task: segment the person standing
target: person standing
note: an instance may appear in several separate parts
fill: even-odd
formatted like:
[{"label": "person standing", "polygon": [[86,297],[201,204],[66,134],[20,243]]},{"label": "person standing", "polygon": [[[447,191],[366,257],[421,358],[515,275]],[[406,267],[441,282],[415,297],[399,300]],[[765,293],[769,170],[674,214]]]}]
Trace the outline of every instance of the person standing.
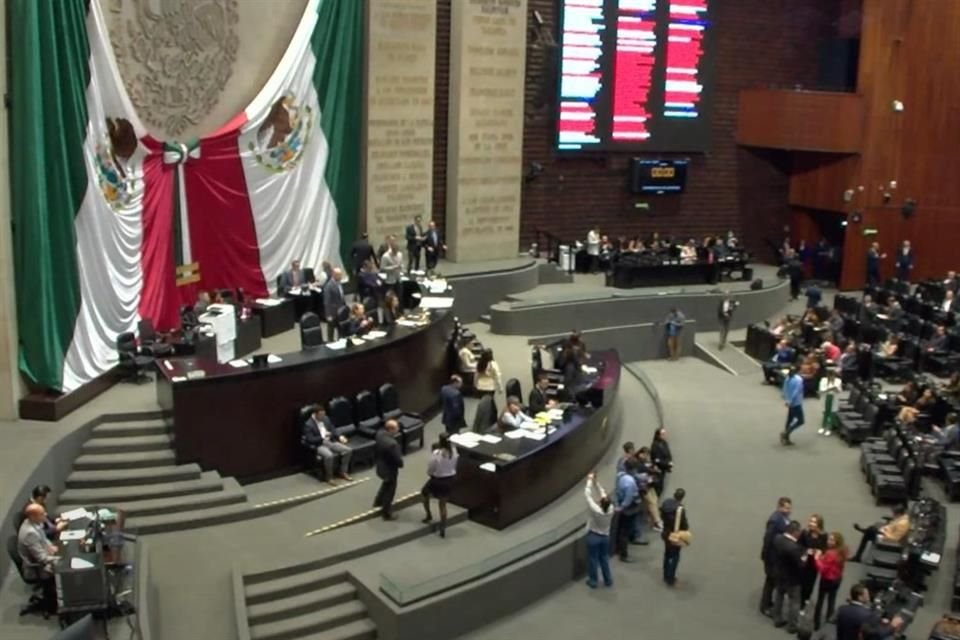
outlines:
[{"label": "person standing", "polygon": [[685,315],[676,307],[672,307],[665,320],[665,328],[668,354],[669,360],[677,360],[680,356],[680,337],[685,321]]},{"label": "person standing", "polygon": [[820,514],[812,514],[808,520],[807,527],[803,530],[799,539],[800,544],[807,550],[813,552],[807,555],[802,577],[801,604],[805,607],[813,593],[819,574],[815,560],[815,554],[827,550],[827,535],[824,529],[824,520]]},{"label": "person standing", "polygon": [[842,580],[845,565],[848,555],[848,551],[841,533],[834,531],[827,536],[827,547],[825,551],[815,553],[814,559],[820,580],[814,616],[814,629],[819,630],[822,620],[821,615],[824,602],[827,603],[826,619],[830,620],[835,612],[836,595]]},{"label": "person standing", "polygon": [[422,489],[421,494],[425,511],[425,517],[422,522],[426,524],[432,522],[432,516],[430,508],[430,496],[437,500],[440,519],[437,530],[440,537],[444,538],[447,521],[447,502],[455,481],[458,458],[458,454],[450,441],[450,434],[440,432],[438,441],[434,446],[427,468],[428,480]]},{"label": "person standing", "polygon": [[725,293],[723,298],[720,303],[718,309],[718,318],[720,330],[720,334],[719,349],[724,349],[727,339],[733,312],[736,306],[734,300],[730,297],[729,293]]},{"label": "person standing", "polygon": [[909,283],[911,275],[915,262],[915,256],[912,250],[910,240],[904,240],[901,248],[897,255],[896,264],[897,277],[901,282]]},{"label": "person standing", "polygon": [[400,446],[396,439],[399,428],[398,421],[390,419],[386,421],[383,428],[377,432],[375,440],[375,454],[376,474],[381,480],[381,484],[374,501],[373,506],[381,509],[381,517],[385,520],[393,520],[397,518],[393,513],[393,502],[396,492],[399,470],[404,464]]},{"label": "person standing", "polygon": [[420,259],[422,243],[424,238],[422,223],[422,216],[416,215],[412,224],[406,225],[405,232],[405,237],[407,245],[408,258],[407,273],[420,269]]},{"label": "person standing", "polygon": [[821,427],[818,431],[818,435],[830,436],[832,432],[833,410],[836,394],[842,390],[842,385],[841,381],[837,376],[835,370],[831,369],[827,373],[825,377],[821,378],[819,385],[819,392],[824,398],[824,407]]},{"label": "person standing", "polygon": [[663,495],[664,488],[667,474],[673,471],[673,464],[672,455],[667,438],[666,427],[660,427],[655,432],[650,448],[650,455],[652,463],[656,466],[659,471],[654,478],[654,487],[658,495]]},{"label": "person standing", "polygon": [[586,242],[586,252],[588,259],[588,263],[587,268],[590,273],[596,273],[599,264],[600,244],[601,240],[599,232],[596,227],[592,227],[588,232]]},{"label": "person standing", "polygon": [[796,367],[791,367],[783,383],[782,394],[787,410],[787,416],[785,428],[780,437],[782,445],[792,445],[793,443],[790,438],[791,433],[804,425],[803,400],[803,379],[798,373]]},{"label": "person standing", "polygon": [[333,342],[340,335],[340,330],[338,324],[338,317],[342,308],[346,306],[345,299],[341,282],[343,277],[343,271],[339,268],[334,268],[331,273],[331,276],[323,287],[323,308],[328,330],[328,342]]},{"label": "person standing", "polygon": [[791,521],[785,532],[774,540],[773,549],[776,560],[776,595],[773,614],[775,627],[780,628],[786,626],[788,633],[795,633],[798,616],[801,605],[802,577],[808,553],[798,541],[802,526],[796,521]]},{"label": "person standing", "polygon": [[462,383],[462,378],[455,374],[450,377],[449,383],[441,388],[440,395],[442,410],[442,423],[447,434],[451,434],[456,433],[466,426],[465,417],[464,399],[461,391]]},{"label": "person standing", "polygon": [[773,595],[776,583],[776,560],[773,549],[773,541],[786,530],[789,524],[792,507],[792,500],[785,496],[778,499],[776,509],[768,518],[766,522],[761,554],[761,559],[764,565],[765,578],[761,594],[760,611],[764,615],[772,618],[773,602]]},{"label": "person standing", "polygon": [[674,493],[672,498],[665,500],[661,506],[660,514],[663,525],[662,538],[664,542],[663,573],[663,579],[666,584],[671,587],[676,584],[676,574],[683,545],[671,540],[671,534],[683,531],[689,531],[689,525],[686,513],[686,509],[682,504],[686,491],[682,488],[678,488]]},{"label": "person standing", "polygon": [[392,235],[387,238],[387,251],[382,254],[380,261],[380,271],[384,276],[384,281],[387,288],[392,290],[397,291],[402,273],[403,263],[403,256],[397,247],[397,239]]},{"label": "person standing", "polygon": [[877,286],[880,282],[880,260],[886,259],[887,255],[881,253],[879,242],[873,242],[867,252],[866,265],[866,281],[868,286]]},{"label": "person standing", "polygon": [[614,511],[609,498],[603,488],[597,483],[595,473],[590,473],[587,477],[585,489],[585,496],[588,507],[588,516],[586,542],[588,561],[588,572],[587,585],[591,588],[596,588],[598,584],[598,568],[606,587],[614,586],[609,563],[609,539]]},{"label": "person standing", "polygon": [[350,258],[354,276],[358,275],[365,263],[370,262],[374,264],[374,266],[379,267],[379,258],[369,240],[368,234],[364,231],[359,239],[352,244],[350,250]]},{"label": "person standing", "polygon": [[864,625],[876,616],[871,607],[871,596],[866,586],[859,582],[851,588],[849,602],[838,609],[836,618],[837,640],[858,640],[862,638],[861,631]]},{"label": "person standing", "polygon": [[616,550],[622,562],[633,562],[629,555],[629,542],[636,529],[635,521],[641,509],[639,488],[635,475],[638,469],[638,464],[635,458],[630,458],[625,461],[623,470],[617,473],[615,496],[615,501],[618,524],[616,528]]},{"label": "person standing", "polygon": [[436,267],[441,253],[447,248],[442,242],[435,223],[432,219],[428,224],[428,229],[423,239],[422,243],[425,255],[426,269],[428,273],[432,273]]}]

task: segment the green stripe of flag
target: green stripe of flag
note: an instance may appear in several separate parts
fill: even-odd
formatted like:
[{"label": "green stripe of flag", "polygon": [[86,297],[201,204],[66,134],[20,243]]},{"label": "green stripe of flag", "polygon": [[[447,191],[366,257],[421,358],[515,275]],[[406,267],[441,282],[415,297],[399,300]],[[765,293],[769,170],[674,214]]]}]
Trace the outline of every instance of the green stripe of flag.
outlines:
[{"label": "green stripe of flag", "polygon": [[10,164],[14,254],[21,372],[36,383],[56,390],[61,387],[64,356],[70,344],[81,301],[74,220],[89,185],[84,160],[84,144],[88,122],[86,91],[90,76],[85,0],[8,0],[10,43]]},{"label": "green stripe of flag", "polygon": [[318,9],[318,21],[313,33],[311,43],[316,62],[313,80],[321,111],[321,126],[330,148],[325,174],[326,181],[337,208],[341,247],[341,256],[346,256],[350,246],[357,236],[359,211],[360,181],[361,103],[363,51],[363,7],[365,3],[358,0],[321,0]]}]

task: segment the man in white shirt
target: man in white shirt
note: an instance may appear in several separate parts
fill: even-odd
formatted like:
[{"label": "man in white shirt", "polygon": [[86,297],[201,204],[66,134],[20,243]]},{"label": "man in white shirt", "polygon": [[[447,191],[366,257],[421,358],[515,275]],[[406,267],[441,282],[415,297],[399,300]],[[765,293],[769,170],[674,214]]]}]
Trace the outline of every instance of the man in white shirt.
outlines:
[{"label": "man in white shirt", "polygon": [[586,250],[588,258],[588,268],[590,273],[596,272],[599,264],[600,244],[601,237],[597,228],[594,227],[589,230],[587,235]]},{"label": "man in white shirt", "polygon": [[403,260],[403,254],[397,247],[397,241],[395,236],[392,235],[387,238],[388,250],[381,256],[380,263],[380,270],[384,277],[384,280],[387,286],[395,290],[402,274]]},{"label": "man in white shirt", "polygon": [[952,313],[957,310],[955,302],[955,294],[953,290],[947,290],[944,297],[943,301],[941,305],[941,310],[945,313]]},{"label": "man in white shirt", "polygon": [[501,422],[504,427],[509,427],[513,429],[536,426],[536,422],[522,411],[519,399],[513,396],[509,396],[506,402],[506,409],[501,416]]}]

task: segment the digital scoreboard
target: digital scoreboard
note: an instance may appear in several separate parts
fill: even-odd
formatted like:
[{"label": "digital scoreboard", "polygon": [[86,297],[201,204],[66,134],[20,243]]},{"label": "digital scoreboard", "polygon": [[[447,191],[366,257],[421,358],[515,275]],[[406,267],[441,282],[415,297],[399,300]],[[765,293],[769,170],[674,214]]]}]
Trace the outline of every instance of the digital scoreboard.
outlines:
[{"label": "digital scoreboard", "polygon": [[711,103],[711,36],[708,0],[558,0],[560,7],[561,46],[559,107],[556,128],[556,148],[561,151],[599,150],[650,151],[706,151],[709,145],[709,114]]}]

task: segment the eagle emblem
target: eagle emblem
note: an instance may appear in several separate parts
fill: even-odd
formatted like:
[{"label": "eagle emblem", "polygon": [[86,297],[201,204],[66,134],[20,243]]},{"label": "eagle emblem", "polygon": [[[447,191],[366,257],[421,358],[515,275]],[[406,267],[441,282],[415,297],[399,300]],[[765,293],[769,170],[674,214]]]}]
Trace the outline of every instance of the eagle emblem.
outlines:
[{"label": "eagle emblem", "polygon": [[133,126],[128,120],[121,118],[106,118],[106,134],[96,146],[94,162],[99,187],[107,203],[115,210],[119,209],[128,204],[134,193],[135,180],[130,169],[129,163],[137,148],[138,142]]},{"label": "eagle emblem", "polygon": [[309,106],[298,107],[291,96],[284,96],[276,101],[266,119],[257,131],[256,140],[249,143],[249,149],[253,152],[256,162],[269,171],[284,172],[293,169],[300,160],[312,134],[313,124],[313,109]]}]

